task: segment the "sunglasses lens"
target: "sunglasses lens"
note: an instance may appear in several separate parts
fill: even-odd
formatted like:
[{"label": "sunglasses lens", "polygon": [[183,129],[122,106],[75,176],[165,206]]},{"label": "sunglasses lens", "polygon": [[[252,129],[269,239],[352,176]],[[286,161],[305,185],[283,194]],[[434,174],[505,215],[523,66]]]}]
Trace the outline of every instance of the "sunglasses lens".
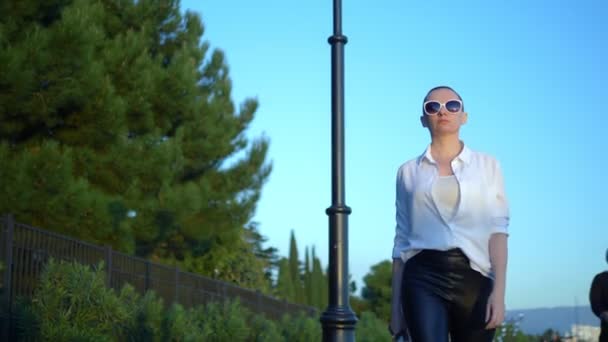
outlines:
[{"label": "sunglasses lens", "polygon": [[439,112],[441,105],[439,102],[431,101],[433,102],[427,102],[425,105],[424,109],[427,114],[431,115],[436,114]]},{"label": "sunglasses lens", "polygon": [[455,113],[460,111],[461,109],[461,104],[459,101],[451,100],[446,103],[445,106],[448,111]]}]

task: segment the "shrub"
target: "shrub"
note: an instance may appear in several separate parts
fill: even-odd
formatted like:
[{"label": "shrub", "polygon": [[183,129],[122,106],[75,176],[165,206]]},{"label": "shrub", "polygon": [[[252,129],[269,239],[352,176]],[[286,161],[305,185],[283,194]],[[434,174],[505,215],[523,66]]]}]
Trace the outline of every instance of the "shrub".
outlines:
[{"label": "shrub", "polygon": [[356,335],[357,341],[364,342],[391,341],[391,336],[388,330],[387,324],[382,320],[376,317],[374,313],[367,311],[361,313],[359,321],[356,326]]},{"label": "shrub", "polygon": [[291,342],[298,342],[321,341],[322,331],[320,323],[318,319],[309,317],[303,313],[300,313],[294,316],[286,315],[281,319],[281,326],[282,328],[281,333],[285,340]]},{"label": "shrub", "polygon": [[251,325],[250,335],[248,340],[254,342],[266,342],[283,341],[280,330],[275,322],[266,318],[262,315],[257,315],[253,314],[250,319],[250,327]]},{"label": "shrub", "polygon": [[250,332],[247,323],[247,319],[250,314],[249,310],[241,306],[238,300],[226,301],[218,303],[209,303],[204,306],[199,306],[191,310],[191,318],[200,325],[205,341],[247,341]]},{"label": "shrub", "polygon": [[127,284],[121,290],[119,297],[120,301],[129,311],[129,319],[125,326],[124,333],[121,339],[128,341],[161,341],[161,329],[164,311],[162,299],[157,298],[156,294],[152,291],[147,292],[144,296],[140,296],[131,285]]},{"label": "shrub", "polygon": [[[125,285],[118,294],[106,286],[103,262],[96,267],[86,266],[73,262],[57,262],[51,259],[42,273],[39,284],[31,300],[19,300],[15,309],[17,336],[20,340],[71,341],[174,341],[178,342],[201,341],[246,341],[265,342],[284,341],[305,342],[321,340],[321,327],[317,318],[312,318],[301,312],[295,316],[285,315],[279,323],[253,313],[241,305],[238,299],[206,304],[188,310],[177,303],[165,310],[162,300],[151,291],[142,296],[130,285]],[[371,323],[362,327],[376,327]]]},{"label": "shrub", "polygon": [[162,327],[162,340],[165,341],[185,342],[196,341],[201,341],[205,340],[202,332],[198,324],[191,319],[191,315],[179,304],[173,304],[167,312],[163,320]]},{"label": "shrub", "polygon": [[98,267],[93,268],[73,262],[57,262],[50,260],[42,274],[39,285],[32,299],[31,306],[31,311],[39,323],[40,337],[45,340],[53,340],[106,341],[119,334],[122,326],[129,318],[129,313],[114,292],[105,286],[105,275],[102,262]]}]

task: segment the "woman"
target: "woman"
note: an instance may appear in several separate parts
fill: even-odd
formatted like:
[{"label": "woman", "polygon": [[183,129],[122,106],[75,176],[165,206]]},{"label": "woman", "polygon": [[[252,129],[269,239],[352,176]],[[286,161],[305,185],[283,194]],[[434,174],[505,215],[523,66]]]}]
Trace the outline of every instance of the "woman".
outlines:
[{"label": "woman", "polygon": [[422,155],[403,164],[398,171],[396,189],[396,232],[393,251],[393,290],[392,313],[390,329],[395,339],[409,335],[414,342],[437,342],[444,341],[461,342],[492,341],[496,327],[503,322],[505,310],[504,300],[507,257],[507,231],[509,215],[500,166],[493,157],[470,149],[459,139],[460,128],[468,121],[462,98],[450,87],[443,86],[430,89],[423,102],[422,126],[429,129],[432,141]]}]

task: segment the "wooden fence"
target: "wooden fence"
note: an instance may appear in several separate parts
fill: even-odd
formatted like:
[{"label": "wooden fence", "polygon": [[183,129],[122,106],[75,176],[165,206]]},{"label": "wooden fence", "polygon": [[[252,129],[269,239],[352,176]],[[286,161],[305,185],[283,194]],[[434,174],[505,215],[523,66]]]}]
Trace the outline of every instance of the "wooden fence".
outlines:
[{"label": "wooden fence", "polygon": [[107,272],[106,277],[108,286],[117,290],[127,283],[131,284],[140,294],[152,289],[166,303],[178,303],[187,307],[228,299],[240,299],[241,303],[256,313],[262,314],[271,319],[278,319],[285,314],[294,314],[298,312],[304,312],[314,316],[319,315],[315,308],[291,303],[268,296],[256,291],[239,287],[235,285],[196,274],[181,271],[177,268],[160,264],[112,250],[111,248],[98,246],[62,235],[23,224],[14,221],[11,215],[0,217],[0,258],[4,266],[2,273],[2,303],[9,320],[17,297],[31,298],[36,288],[39,277],[47,261],[51,258],[58,260],[75,261],[88,265],[95,265],[104,260]]}]

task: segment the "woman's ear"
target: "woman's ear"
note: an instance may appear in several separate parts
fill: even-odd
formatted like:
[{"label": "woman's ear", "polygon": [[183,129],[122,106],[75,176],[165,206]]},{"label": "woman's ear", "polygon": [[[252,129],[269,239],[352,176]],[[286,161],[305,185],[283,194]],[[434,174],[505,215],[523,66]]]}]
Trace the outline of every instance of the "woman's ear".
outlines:
[{"label": "woman's ear", "polygon": [[468,114],[467,112],[463,112],[461,116],[461,125],[463,125],[467,123],[468,119]]}]

